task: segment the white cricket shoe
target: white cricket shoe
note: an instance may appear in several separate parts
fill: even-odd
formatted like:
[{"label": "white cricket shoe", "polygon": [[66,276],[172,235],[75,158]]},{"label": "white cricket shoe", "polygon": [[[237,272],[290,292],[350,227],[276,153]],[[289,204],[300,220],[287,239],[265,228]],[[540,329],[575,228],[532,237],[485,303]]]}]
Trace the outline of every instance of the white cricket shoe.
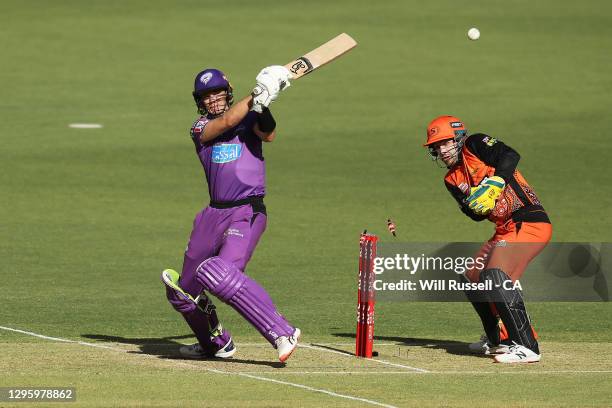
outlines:
[{"label": "white cricket shoe", "polygon": [[469,351],[474,354],[478,354],[491,355],[507,353],[509,350],[510,346],[504,344],[494,345],[490,343],[486,334],[483,334],[478,342],[472,343],[468,345]]},{"label": "white cricket shoe", "polygon": [[494,358],[496,362],[501,363],[528,363],[539,362],[541,358],[541,354],[537,354],[533,351],[522,345],[514,343],[513,345],[509,347],[509,351],[507,353],[496,355]]},{"label": "white cricket shoe", "polygon": [[277,351],[279,356],[279,360],[284,363],[290,356],[297,347],[298,341],[301,334],[301,330],[299,328],[295,328],[293,335],[289,336],[281,336],[276,339],[275,343]]},{"label": "white cricket shoe", "polygon": [[207,355],[199,343],[194,343],[194,344],[182,346],[179,349],[180,354],[185,358],[198,359],[204,359]]},{"label": "white cricket shoe", "polygon": [[229,359],[236,353],[237,349],[234,344],[230,336],[225,345],[215,350],[205,350],[199,343],[195,343],[191,345],[186,345],[179,348],[179,352],[183,357],[193,359],[219,358],[224,359]]}]

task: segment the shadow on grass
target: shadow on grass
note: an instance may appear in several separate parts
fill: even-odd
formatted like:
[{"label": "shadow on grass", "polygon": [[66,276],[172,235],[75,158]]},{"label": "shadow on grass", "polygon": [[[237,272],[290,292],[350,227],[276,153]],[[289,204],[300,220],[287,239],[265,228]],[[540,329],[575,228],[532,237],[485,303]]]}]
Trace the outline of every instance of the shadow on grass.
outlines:
[{"label": "shadow on grass", "polygon": [[[136,345],[140,349],[137,351],[129,351],[129,353],[153,355],[163,359],[189,360],[180,355],[179,351],[179,347],[185,345],[175,340],[193,338],[193,334],[186,334],[186,335],[151,338],[134,338],[97,334],[82,334],[81,336],[88,339],[107,342]],[[284,368],[286,364],[279,362],[265,361],[231,358],[226,361],[233,363],[256,365],[263,365],[275,368]],[[224,359],[210,358],[197,361],[221,361]]]},{"label": "shadow on grass", "polygon": [[[375,335],[374,340],[374,348],[376,348],[376,341],[388,341],[397,343],[402,346],[410,346],[445,350],[447,353],[455,355],[463,355],[486,358],[490,358],[491,357],[479,354],[474,354],[469,351],[468,347],[470,343],[452,340],[442,339],[432,339],[390,336],[385,336]],[[333,333],[334,336],[338,337],[355,339],[355,333]],[[347,352],[344,350],[338,350],[336,351]]]}]

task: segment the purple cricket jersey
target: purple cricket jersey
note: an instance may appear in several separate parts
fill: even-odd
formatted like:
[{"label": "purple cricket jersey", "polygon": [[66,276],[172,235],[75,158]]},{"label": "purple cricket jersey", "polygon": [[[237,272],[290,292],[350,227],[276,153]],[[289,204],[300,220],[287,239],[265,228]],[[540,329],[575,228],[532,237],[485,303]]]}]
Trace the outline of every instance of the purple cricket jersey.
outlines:
[{"label": "purple cricket jersey", "polygon": [[198,118],[191,128],[191,136],[196,147],[196,151],[205,171],[211,201],[220,202],[228,202],[240,200],[252,196],[265,196],[265,164],[262,149],[262,140],[253,132],[253,127],[257,118],[257,113],[249,112],[243,120],[235,127],[227,131],[211,141],[201,144],[200,137],[206,125],[211,119],[205,116]]}]

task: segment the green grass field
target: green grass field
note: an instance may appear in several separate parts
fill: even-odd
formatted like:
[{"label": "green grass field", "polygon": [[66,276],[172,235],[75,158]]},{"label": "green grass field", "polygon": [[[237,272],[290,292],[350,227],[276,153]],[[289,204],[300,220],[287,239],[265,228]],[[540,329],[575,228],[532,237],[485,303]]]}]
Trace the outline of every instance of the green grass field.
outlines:
[{"label": "green grass field", "polygon": [[[487,132],[508,143],[523,155],[520,167],[541,198],[554,224],[554,241],[611,241],[610,110],[612,103],[612,3],[605,1],[410,1],[260,2],[4,0],[0,5],[0,56],[1,217],[0,386],[71,386],[77,388],[77,406],[415,406],[610,406],[612,399],[612,308],[609,303],[532,303],[529,309],[542,340],[543,361],[529,366],[498,366],[486,358],[464,355],[465,344],[478,338],[482,328],[468,303],[378,303],[376,327],[378,358],[371,361],[348,356],[354,341],[358,234],[365,228],[389,240],[385,220],[392,217],[403,241],[484,241],[492,232],[491,223],[474,223],[461,214],[442,184],[443,171],[430,163],[422,146],[428,121],[440,114],[455,114],[464,120],[472,132]],[[219,304],[222,321],[232,331],[239,350],[233,362],[189,361],[177,358],[177,345],[194,341],[187,327],[167,302],[158,274],[165,266],[179,269],[194,215],[208,200],[204,177],[187,132],[196,114],[190,94],[194,73],[212,65],[227,72],[239,97],[249,93],[260,67],[287,62],[341,32],[351,33],[360,45],[347,56],[294,84],[272,107],[279,124],[277,141],[266,146],[268,228],[247,270],[270,291],[281,311],[303,330],[303,345],[284,368],[276,363],[275,351],[231,309]],[[73,122],[102,123],[103,129],[68,129]],[[474,25],[482,31],[480,41],[468,41],[466,31]],[[55,338],[45,339],[8,328]]]}]

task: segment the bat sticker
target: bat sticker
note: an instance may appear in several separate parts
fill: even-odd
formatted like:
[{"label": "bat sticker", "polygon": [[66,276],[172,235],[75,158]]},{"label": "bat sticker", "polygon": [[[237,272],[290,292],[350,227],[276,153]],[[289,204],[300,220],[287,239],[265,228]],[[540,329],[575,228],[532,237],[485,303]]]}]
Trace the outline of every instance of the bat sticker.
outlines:
[{"label": "bat sticker", "polygon": [[291,67],[289,71],[296,75],[301,72],[301,75],[305,75],[313,69],[313,67],[309,60],[305,57],[300,57]]}]

